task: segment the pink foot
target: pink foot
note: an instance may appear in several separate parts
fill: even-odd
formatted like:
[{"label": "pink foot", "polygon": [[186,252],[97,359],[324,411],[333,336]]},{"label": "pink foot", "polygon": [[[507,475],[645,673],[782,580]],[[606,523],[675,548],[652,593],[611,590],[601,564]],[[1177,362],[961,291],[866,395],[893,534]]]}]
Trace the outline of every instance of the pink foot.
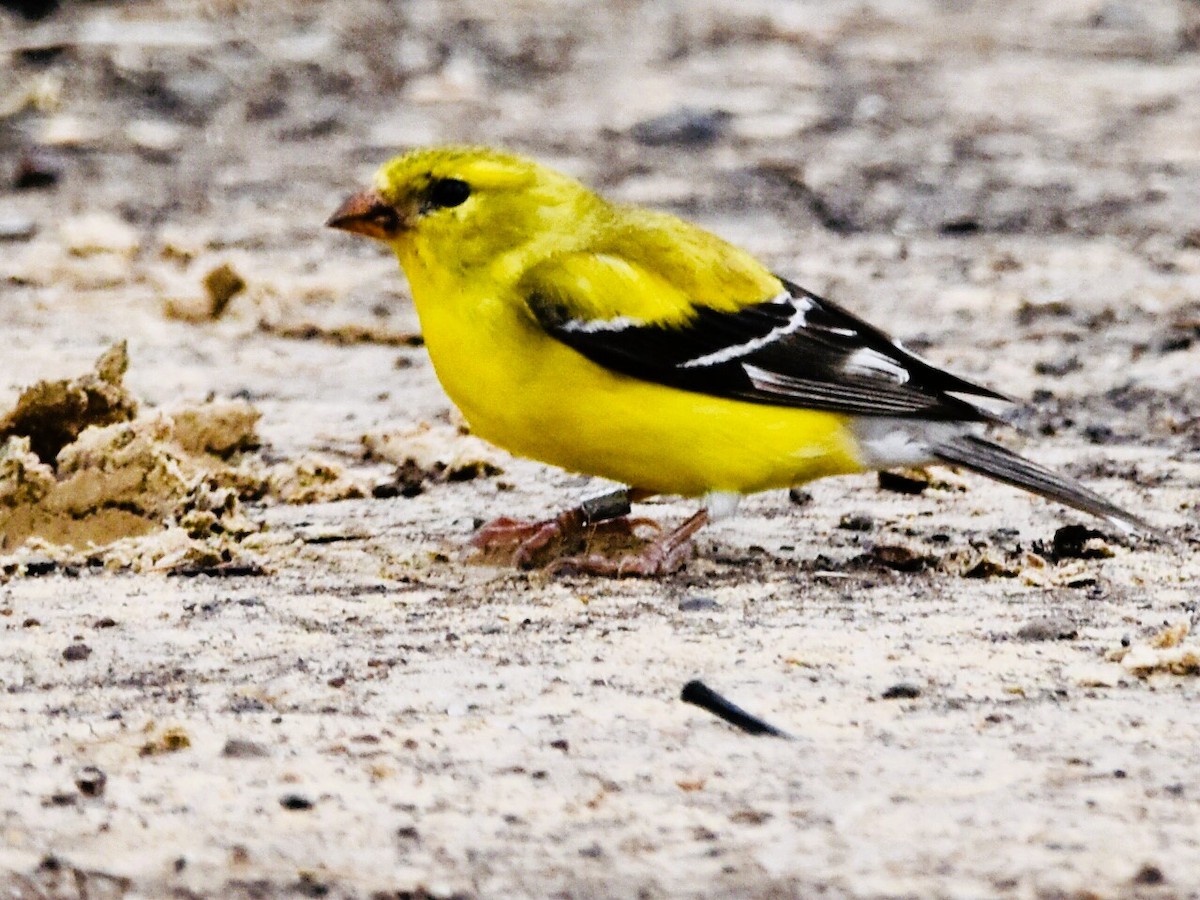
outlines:
[{"label": "pink foot", "polygon": [[469,541],[471,545],[493,559],[501,559],[518,568],[530,568],[551,563],[563,554],[584,551],[592,541],[597,540],[627,544],[635,540],[634,528],[647,525],[660,529],[658,524],[648,519],[623,516],[589,524],[578,509],[572,509],[552,519],[536,521],[525,521],[502,517],[482,526]]},{"label": "pink foot", "polygon": [[708,512],[701,510],[675,529],[648,542],[640,549],[614,557],[593,553],[561,558],[549,567],[554,574],[584,574],[608,577],[657,577],[674,573],[692,557],[694,550],[691,538],[708,520]]}]

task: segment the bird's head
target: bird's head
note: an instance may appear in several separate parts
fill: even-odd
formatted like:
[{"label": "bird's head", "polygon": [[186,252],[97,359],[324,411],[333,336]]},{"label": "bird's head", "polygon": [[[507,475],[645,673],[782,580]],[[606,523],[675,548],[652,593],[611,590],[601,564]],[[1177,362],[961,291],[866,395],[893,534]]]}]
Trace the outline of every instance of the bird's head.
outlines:
[{"label": "bird's head", "polygon": [[601,201],[578,182],[520,156],[479,147],[436,147],[411,151],[384,164],[377,173],[372,187],[348,198],[326,223],[332,227],[378,239],[390,245],[406,268],[413,259],[462,270],[488,265],[508,253],[551,235],[570,235]]}]

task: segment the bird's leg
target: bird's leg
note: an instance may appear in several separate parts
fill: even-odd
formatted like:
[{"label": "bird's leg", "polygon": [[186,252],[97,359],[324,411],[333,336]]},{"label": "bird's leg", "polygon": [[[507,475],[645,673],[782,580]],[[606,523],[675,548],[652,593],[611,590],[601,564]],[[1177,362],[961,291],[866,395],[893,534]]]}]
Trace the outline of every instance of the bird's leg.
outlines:
[{"label": "bird's leg", "polygon": [[555,573],[588,574],[615,577],[631,576],[650,577],[669,574],[677,570],[691,557],[693,550],[691,537],[709,521],[709,512],[705,509],[701,509],[675,529],[660,535],[636,551],[612,558],[598,554],[590,554],[560,559],[551,567]]},{"label": "bird's leg", "polygon": [[648,492],[631,489],[621,489],[591,498],[553,518],[539,521],[524,521],[501,517],[482,526],[471,539],[471,546],[489,553],[510,553],[512,564],[521,567],[531,565],[535,555],[555,542],[565,545],[583,542],[589,534],[603,528],[615,533],[628,535],[634,525],[647,524],[644,520],[628,520],[631,503],[649,496]]}]

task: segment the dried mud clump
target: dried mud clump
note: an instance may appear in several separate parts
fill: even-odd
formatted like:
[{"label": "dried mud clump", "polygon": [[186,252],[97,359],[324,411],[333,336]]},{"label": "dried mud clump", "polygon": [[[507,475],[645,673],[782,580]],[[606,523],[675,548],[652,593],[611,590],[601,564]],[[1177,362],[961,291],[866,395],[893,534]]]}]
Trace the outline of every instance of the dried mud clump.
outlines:
[{"label": "dried mud clump", "polygon": [[[121,383],[128,363],[124,345],[118,344],[99,358],[95,371],[76,379],[39,383],[24,393],[5,418],[0,457],[0,548],[5,553],[27,544],[56,548],[65,553],[105,547],[154,534],[169,534],[158,551],[147,547],[140,556],[114,555],[129,561],[149,555],[153,564],[165,557],[226,559],[232,555],[225,545],[258,530],[241,512],[240,499],[265,490],[256,459],[240,462],[237,456],[259,445],[255,429],[260,413],[242,401],[220,401],[138,416],[138,404]],[[211,544],[202,551],[195,542]]]},{"label": "dried mud clump", "polygon": [[266,485],[269,495],[275,499],[288,504],[300,504],[330,502],[367,497],[368,487],[365,479],[353,476],[337,462],[315,455],[308,455],[296,460],[275,465],[267,476]]},{"label": "dried mud clump", "polygon": [[374,497],[416,496],[424,492],[427,485],[468,481],[493,477],[503,474],[496,451],[478,438],[462,433],[456,429],[423,424],[410,431],[368,434],[363,437],[364,456],[369,461],[383,461],[397,466],[392,479],[374,488]]},{"label": "dried mud clump", "polygon": [[122,342],[107,350],[98,360],[94,371],[73,379],[39,382],[22,393],[15,407],[0,419],[0,442],[15,436],[25,437],[29,450],[42,462],[52,467],[60,450],[74,441],[86,428],[129,421],[137,415],[138,403],[123,387],[122,381],[128,365],[126,344]]},{"label": "dried mud clump", "polygon": [[1146,678],[1156,674],[1166,674],[1180,676],[1200,676],[1200,643],[1189,639],[1190,625],[1185,621],[1164,628],[1145,642],[1122,648],[1109,654],[1108,659],[1121,663],[1125,670],[1141,678]]}]

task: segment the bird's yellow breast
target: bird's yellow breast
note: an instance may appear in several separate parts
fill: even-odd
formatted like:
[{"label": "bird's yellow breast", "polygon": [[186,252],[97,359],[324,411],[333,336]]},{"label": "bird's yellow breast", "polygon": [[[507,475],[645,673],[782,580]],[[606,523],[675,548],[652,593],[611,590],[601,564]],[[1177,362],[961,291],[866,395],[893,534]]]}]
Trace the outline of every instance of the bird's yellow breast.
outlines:
[{"label": "bird's yellow breast", "polygon": [[607,371],[540,330],[519,298],[499,295],[501,280],[446,270],[412,248],[399,256],[409,280],[428,350],[441,383],[477,435],[518,455],[658,493],[698,496],[713,491],[752,492],[795,485],[818,477],[862,471],[848,418],[837,414],[755,404],[670,388]]}]

